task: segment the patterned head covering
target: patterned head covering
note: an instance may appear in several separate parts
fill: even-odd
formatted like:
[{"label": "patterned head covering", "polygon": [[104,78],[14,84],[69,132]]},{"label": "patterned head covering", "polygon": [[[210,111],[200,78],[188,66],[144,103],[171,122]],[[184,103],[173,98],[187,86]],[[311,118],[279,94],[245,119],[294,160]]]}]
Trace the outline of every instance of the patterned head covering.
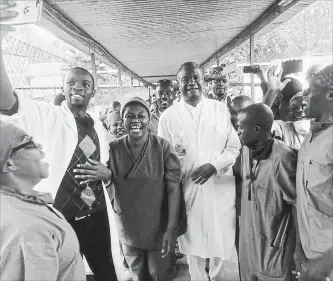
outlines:
[{"label": "patterned head covering", "polygon": [[223,74],[224,67],[227,65],[223,64],[221,66],[217,66],[209,69],[209,75],[205,75],[204,77],[204,81],[207,82],[209,82],[213,80],[221,80],[225,82],[229,81],[228,80],[228,76]]},{"label": "patterned head covering", "polygon": [[14,148],[21,144],[23,140],[27,135],[23,130],[11,123],[0,120],[0,153],[0,169],[2,170],[5,164],[10,157],[12,153],[13,148]]},{"label": "patterned head covering", "polygon": [[330,91],[333,91],[333,64],[328,66],[321,71],[315,75],[312,81],[315,85],[320,87],[321,88],[326,89]]}]

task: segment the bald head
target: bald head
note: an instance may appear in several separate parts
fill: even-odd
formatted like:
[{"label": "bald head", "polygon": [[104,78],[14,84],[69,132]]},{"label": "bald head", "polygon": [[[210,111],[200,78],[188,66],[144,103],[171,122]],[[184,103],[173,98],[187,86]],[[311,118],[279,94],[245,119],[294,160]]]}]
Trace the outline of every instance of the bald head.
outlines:
[{"label": "bald head", "polygon": [[269,129],[267,130],[271,130],[271,127],[274,120],[274,116],[272,110],[267,105],[260,103],[256,103],[258,104],[253,104],[243,109],[240,113],[241,114],[245,116],[247,123],[253,126],[257,125]]},{"label": "bald head", "polygon": [[239,123],[239,128],[238,132],[244,144],[248,146],[255,146],[268,140],[271,136],[271,128],[273,123],[274,117],[272,110],[268,106],[264,104],[258,103],[260,104],[254,104],[249,106],[245,108],[240,112],[238,117]]}]

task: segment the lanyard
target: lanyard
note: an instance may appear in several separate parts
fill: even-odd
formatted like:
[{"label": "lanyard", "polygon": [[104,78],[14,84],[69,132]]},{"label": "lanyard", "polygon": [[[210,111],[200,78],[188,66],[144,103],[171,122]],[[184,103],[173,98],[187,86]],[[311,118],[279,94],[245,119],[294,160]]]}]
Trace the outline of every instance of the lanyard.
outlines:
[{"label": "lanyard", "polygon": [[260,154],[260,155],[254,168],[252,164],[253,156],[253,150],[251,149],[249,149],[249,168],[250,176],[249,174],[246,178],[250,180],[248,191],[248,200],[251,201],[252,199],[252,190],[253,184],[256,178],[256,176],[255,174],[258,169],[260,163],[263,158],[267,157],[268,151],[271,147],[274,141],[274,134],[273,137],[268,141]]},{"label": "lanyard", "polygon": [[256,178],[256,176],[255,174],[257,170],[261,160],[261,158],[258,159],[256,163],[255,167],[253,167],[252,162],[253,160],[252,155],[252,151],[250,148],[249,157],[249,167],[250,175],[246,178],[250,180],[248,191],[248,200],[251,201],[252,197],[252,190],[253,184]]}]

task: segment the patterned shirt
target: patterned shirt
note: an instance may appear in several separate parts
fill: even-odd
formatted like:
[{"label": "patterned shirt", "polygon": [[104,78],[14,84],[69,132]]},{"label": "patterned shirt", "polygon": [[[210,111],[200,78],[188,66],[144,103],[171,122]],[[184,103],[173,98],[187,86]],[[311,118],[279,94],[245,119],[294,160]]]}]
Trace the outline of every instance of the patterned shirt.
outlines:
[{"label": "patterned shirt", "polygon": [[81,185],[80,184],[81,179],[76,179],[73,170],[77,169],[77,165],[86,163],[89,158],[100,162],[100,150],[98,137],[93,126],[94,122],[89,115],[83,118],[75,118],[78,132],[78,143],[64,177],[61,183],[55,199],[55,202],[54,206],[63,213],[66,218],[71,218],[85,216],[96,212],[105,208],[105,199],[103,194],[102,183],[101,181],[99,182]]}]

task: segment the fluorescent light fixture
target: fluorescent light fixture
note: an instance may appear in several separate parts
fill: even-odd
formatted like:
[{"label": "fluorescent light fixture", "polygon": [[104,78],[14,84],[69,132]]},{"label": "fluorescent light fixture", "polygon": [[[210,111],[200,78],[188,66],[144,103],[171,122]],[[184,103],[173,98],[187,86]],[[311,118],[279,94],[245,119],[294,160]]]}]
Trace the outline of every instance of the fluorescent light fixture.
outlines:
[{"label": "fluorescent light fixture", "polygon": [[282,0],[278,2],[279,7],[280,6],[283,6],[284,7],[288,5],[292,2],[294,1],[292,0]]}]

